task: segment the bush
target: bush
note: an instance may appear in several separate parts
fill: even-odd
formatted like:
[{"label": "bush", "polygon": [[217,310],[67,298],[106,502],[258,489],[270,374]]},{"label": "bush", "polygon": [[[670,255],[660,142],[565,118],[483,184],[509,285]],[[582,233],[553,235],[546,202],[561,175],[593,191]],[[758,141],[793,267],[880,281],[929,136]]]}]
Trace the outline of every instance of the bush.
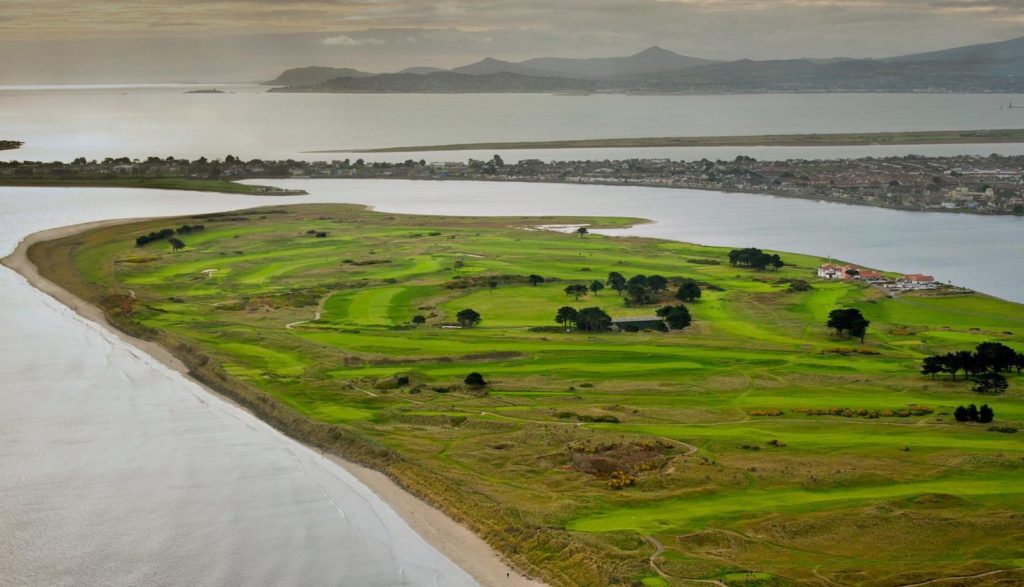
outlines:
[{"label": "bush", "polygon": [[488,385],[487,381],[483,377],[480,373],[476,372],[471,372],[464,380],[465,384],[472,387],[483,387]]}]

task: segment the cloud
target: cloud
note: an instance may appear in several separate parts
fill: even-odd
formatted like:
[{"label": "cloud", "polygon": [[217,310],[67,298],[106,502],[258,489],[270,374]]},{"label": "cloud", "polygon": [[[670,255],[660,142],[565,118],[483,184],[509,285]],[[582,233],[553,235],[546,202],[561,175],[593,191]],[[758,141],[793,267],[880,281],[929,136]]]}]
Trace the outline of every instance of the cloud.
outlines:
[{"label": "cloud", "polygon": [[338,35],[319,40],[321,44],[331,46],[344,46],[351,47],[365,45],[383,45],[387,43],[384,40],[375,38],[357,38],[347,35]]}]

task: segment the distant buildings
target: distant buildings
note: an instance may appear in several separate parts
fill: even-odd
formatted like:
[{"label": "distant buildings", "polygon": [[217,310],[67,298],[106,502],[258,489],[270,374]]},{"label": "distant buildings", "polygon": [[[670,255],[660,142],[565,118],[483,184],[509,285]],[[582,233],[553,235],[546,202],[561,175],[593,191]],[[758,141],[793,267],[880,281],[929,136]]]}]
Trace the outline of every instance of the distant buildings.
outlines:
[{"label": "distant buildings", "polygon": [[910,274],[894,279],[889,278],[878,272],[852,265],[838,265],[830,262],[819,266],[817,270],[817,276],[822,279],[831,280],[856,280],[880,286],[890,291],[900,291],[930,289],[935,289],[940,285],[933,276],[921,274]]}]

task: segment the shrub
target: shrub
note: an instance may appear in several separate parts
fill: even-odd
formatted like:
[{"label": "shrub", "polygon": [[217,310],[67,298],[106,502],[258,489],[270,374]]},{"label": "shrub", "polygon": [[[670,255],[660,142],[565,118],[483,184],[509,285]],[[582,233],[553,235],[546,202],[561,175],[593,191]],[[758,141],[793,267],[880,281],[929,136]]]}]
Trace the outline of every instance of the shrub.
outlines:
[{"label": "shrub", "polygon": [[465,384],[472,387],[483,387],[488,385],[488,384],[481,374],[477,372],[471,372],[464,380]]}]

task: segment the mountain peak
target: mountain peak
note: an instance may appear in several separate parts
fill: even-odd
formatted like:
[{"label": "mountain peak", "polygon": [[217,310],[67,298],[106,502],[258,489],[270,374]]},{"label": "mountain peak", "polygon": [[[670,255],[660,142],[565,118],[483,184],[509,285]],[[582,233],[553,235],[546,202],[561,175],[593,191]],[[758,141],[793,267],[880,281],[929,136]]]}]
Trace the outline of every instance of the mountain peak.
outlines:
[{"label": "mountain peak", "polygon": [[658,45],[654,45],[636,54],[635,56],[659,56],[668,55],[677,56],[679,55],[669,50],[663,48]]}]

